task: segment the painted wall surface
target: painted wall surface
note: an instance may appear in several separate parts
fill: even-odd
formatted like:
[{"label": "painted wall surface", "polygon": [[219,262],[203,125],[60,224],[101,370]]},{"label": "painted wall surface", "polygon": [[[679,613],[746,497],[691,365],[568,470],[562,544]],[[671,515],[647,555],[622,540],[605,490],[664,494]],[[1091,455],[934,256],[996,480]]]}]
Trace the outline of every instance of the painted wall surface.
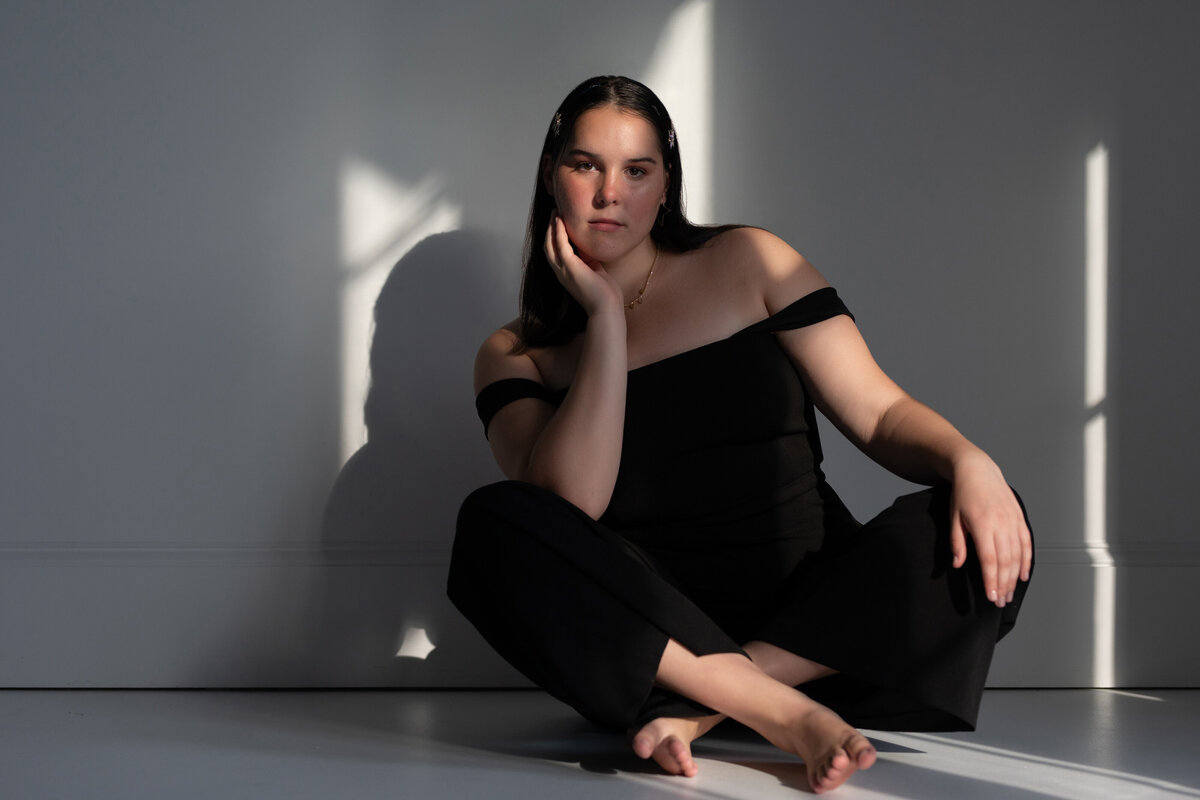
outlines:
[{"label": "painted wall surface", "polygon": [[[998,650],[993,685],[1197,685],[1200,548],[1189,515],[1200,437],[1186,407],[1200,392],[1191,237],[1200,203],[1200,110],[1192,100],[1200,6],[1179,2],[608,2],[603,13],[577,2],[407,4],[356,1],[182,5],[7,2],[0,14],[2,284],[0,312],[0,686],[339,686],[523,684],[446,602],[442,590],[457,504],[473,487],[499,477],[473,413],[469,366],[479,340],[514,315],[520,245],[542,135],[561,96],[588,74],[627,73],[658,88],[676,116],[692,206],[703,220],[761,224],[793,243],[840,289],[884,369],[994,455],[1028,504],[1038,538],[1038,569],[1020,625]],[[911,487],[869,464],[830,430],[825,434],[829,477],[862,519]],[[1088,261],[1102,263],[1107,292],[1099,294]],[[1086,360],[1100,346],[1100,379]]]}]

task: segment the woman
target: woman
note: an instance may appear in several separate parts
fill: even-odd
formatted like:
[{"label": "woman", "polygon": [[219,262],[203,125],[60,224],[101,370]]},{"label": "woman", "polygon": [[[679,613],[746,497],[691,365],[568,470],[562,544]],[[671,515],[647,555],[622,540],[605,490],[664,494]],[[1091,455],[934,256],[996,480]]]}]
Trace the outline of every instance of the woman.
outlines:
[{"label": "woman", "polygon": [[[1022,508],[993,461],[935,413],[906,394],[877,367],[844,305],[818,272],[786,243],[759,228],[692,226],[682,214],[679,150],[667,111],[647,87],[624,77],[599,77],[578,85],[556,111],[544,143],[529,222],[520,317],[485,340],[474,367],[477,403],[494,456],[510,481],[483,488],[466,500],[460,514],[449,584],[450,597],[500,653],[539,685],[599,723],[631,730],[633,751],[675,774],[696,774],[689,743],[729,716],[803,759],[814,791],[826,791],[875,761],[875,750],[851,723],[875,728],[972,729],[994,642],[1011,627],[1032,568],[1032,542]],[[899,475],[935,488],[903,498],[863,527],[851,517],[821,473],[814,405],[867,454]]]}]

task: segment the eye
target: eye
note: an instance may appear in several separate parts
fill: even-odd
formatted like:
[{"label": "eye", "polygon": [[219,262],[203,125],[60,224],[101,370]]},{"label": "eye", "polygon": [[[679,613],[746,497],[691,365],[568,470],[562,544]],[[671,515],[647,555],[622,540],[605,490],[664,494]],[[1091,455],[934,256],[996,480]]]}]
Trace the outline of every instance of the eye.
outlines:
[{"label": "eye", "polygon": [[595,167],[594,163],[589,161],[579,161],[575,163],[574,168],[578,171],[593,171]]},{"label": "eye", "polygon": [[647,173],[645,169],[638,167],[634,166],[627,169],[627,173],[632,177],[639,178],[645,176]]}]

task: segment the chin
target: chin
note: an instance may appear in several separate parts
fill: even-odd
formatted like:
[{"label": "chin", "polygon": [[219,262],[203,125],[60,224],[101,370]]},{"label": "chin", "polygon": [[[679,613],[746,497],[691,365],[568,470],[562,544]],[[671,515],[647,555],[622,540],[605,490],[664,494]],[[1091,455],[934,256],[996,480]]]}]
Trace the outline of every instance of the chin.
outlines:
[{"label": "chin", "polygon": [[627,254],[634,245],[629,241],[629,237],[610,234],[603,234],[597,235],[588,231],[588,236],[577,238],[571,237],[579,255],[587,260],[604,263],[618,259]]}]

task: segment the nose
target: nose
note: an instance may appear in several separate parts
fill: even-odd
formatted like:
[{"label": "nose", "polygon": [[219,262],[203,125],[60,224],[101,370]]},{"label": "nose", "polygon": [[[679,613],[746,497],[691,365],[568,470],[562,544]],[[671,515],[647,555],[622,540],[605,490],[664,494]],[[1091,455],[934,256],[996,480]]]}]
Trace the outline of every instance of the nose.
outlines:
[{"label": "nose", "polygon": [[597,188],[596,194],[594,198],[594,203],[597,208],[602,208],[618,202],[619,190],[619,175],[609,172],[605,173]]}]

